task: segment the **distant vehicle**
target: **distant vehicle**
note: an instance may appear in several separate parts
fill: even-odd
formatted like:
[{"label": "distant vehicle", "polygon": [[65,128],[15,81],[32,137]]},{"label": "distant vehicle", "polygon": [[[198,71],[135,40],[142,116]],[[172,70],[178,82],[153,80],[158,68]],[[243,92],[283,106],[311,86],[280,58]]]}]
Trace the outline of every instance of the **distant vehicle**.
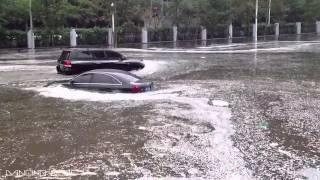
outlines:
[{"label": "distant vehicle", "polygon": [[146,82],[141,78],[129,72],[121,70],[107,69],[101,69],[97,70],[94,70],[83,73],[75,77],[67,83],[62,85],[73,88],[77,88],[93,90],[113,91],[120,92],[130,92],[135,93],[151,91],[153,88],[153,82]]},{"label": "distant vehicle", "polygon": [[127,58],[121,54],[115,51],[109,50],[87,50],[74,49],[70,50],[64,50],[58,60],[56,68],[58,73],[65,74],[78,74],[87,71],[97,69],[118,69],[127,71],[143,69],[145,65],[141,60],[127,60]]}]

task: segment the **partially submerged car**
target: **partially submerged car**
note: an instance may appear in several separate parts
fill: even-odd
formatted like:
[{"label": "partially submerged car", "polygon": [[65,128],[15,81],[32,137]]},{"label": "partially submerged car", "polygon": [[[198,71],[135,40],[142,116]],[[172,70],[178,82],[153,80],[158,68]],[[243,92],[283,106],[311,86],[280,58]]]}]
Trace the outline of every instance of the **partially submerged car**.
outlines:
[{"label": "partially submerged car", "polygon": [[93,90],[113,91],[120,92],[130,92],[135,93],[151,91],[153,88],[153,82],[146,82],[141,78],[129,72],[121,70],[109,69],[97,69],[99,70],[94,70],[83,73],[75,77],[67,83],[62,84],[65,86],[73,88],[77,88]]},{"label": "partially submerged car", "polygon": [[97,49],[95,50],[85,49],[87,50],[79,49],[72,49],[70,50],[64,50],[58,60],[56,68],[58,73],[65,74],[76,74],[91,70],[98,69],[118,69],[127,71],[138,70],[144,68],[144,63],[140,60],[129,60],[124,56],[116,51],[108,50],[101,50]]}]

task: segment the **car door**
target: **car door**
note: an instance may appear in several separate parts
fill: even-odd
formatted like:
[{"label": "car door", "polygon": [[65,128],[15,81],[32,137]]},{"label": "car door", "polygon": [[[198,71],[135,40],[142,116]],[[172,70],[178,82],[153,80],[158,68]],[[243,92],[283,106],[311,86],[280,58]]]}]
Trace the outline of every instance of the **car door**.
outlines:
[{"label": "car door", "polygon": [[105,51],[105,59],[103,64],[104,68],[119,69],[124,69],[124,67],[126,64],[126,63],[122,61],[123,56],[119,53],[112,51]]},{"label": "car door", "polygon": [[120,53],[113,51],[106,51],[105,53],[107,54],[108,60],[112,60],[121,61],[123,57]]},{"label": "car door", "polygon": [[76,51],[74,55],[74,58],[73,63],[76,69],[82,72],[85,71],[95,69],[95,64],[92,63],[92,55],[90,51]]},{"label": "car door", "polygon": [[92,62],[94,65],[94,69],[99,69],[108,68],[110,67],[106,67],[105,64],[109,64],[104,52],[105,51],[93,51],[91,52],[92,56]]},{"label": "car door", "polygon": [[89,73],[85,73],[87,74],[82,74],[74,78],[71,82],[72,87],[76,88],[89,89],[93,88],[94,86],[90,83],[92,82],[93,74]]},{"label": "car door", "polygon": [[99,73],[95,73],[97,74],[94,74],[91,81],[93,86],[95,86],[95,88],[102,90],[118,90],[122,88],[122,84],[123,84],[119,79],[110,74]]}]

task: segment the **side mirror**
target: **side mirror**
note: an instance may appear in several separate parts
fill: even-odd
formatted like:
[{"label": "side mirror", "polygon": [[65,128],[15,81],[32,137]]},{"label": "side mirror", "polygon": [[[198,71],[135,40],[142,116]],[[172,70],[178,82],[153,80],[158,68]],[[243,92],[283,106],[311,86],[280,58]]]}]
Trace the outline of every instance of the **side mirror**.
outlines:
[{"label": "side mirror", "polygon": [[74,81],[72,80],[71,79],[70,84],[74,84]]}]

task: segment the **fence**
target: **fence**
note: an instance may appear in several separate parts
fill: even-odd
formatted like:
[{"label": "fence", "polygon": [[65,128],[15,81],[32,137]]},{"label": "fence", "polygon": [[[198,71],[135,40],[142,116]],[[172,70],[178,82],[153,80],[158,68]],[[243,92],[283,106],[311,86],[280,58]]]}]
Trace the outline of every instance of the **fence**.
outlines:
[{"label": "fence", "polygon": [[294,23],[289,23],[287,24],[280,24],[280,34],[295,34],[296,32],[296,24]]},{"label": "fence", "polygon": [[120,28],[116,28],[116,33],[117,37],[116,38],[118,43],[132,43],[141,42],[141,28],[136,26],[135,25],[131,23],[127,23]]},{"label": "fence", "polygon": [[0,48],[9,48],[22,47],[26,47],[27,41],[27,33],[23,31],[15,30],[11,31],[0,31],[0,37],[1,41],[0,44]]},{"label": "fence", "polygon": [[[108,32],[107,29],[99,28],[95,28],[91,29],[77,29],[78,38],[77,39],[78,45],[101,45],[106,44],[107,40],[107,36]],[[69,33],[67,36],[69,37]],[[68,44],[69,43],[65,44],[68,45]]]},{"label": "fence", "polygon": [[149,42],[166,41],[173,41],[173,32],[172,28],[162,28],[160,29],[151,29],[147,32],[149,33],[148,36],[148,40]]},{"label": "fence", "polygon": [[36,30],[34,31],[35,35],[35,45],[36,47],[40,47],[59,46],[64,46],[68,44],[69,44],[69,29],[65,29],[61,30],[52,31],[46,30]]},{"label": "fence", "polygon": [[312,23],[302,23],[302,32],[305,33],[313,33],[317,31],[316,28],[316,26]]},{"label": "fence", "polygon": [[220,38],[224,38],[228,37],[229,33],[228,30],[228,26],[230,25],[224,24],[218,24],[215,26],[207,29],[208,35],[207,34],[208,38],[209,39]]},{"label": "fence", "polygon": [[[229,29],[229,25],[225,24],[219,24],[207,29],[203,34],[203,28],[199,27],[178,27],[178,33],[174,38],[173,28],[148,29],[147,36],[147,42],[173,41],[176,39],[180,41],[221,38],[236,37],[252,37],[253,25],[233,25],[231,33]],[[36,47],[68,46],[70,45],[70,29],[68,28],[58,30],[49,30],[37,29],[34,31],[35,37],[35,43]],[[77,45],[81,46],[92,45],[108,45],[108,28],[92,28],[90,29],[76,29],[77,35]],[[8,31],[0,30],[0,48],[25,48],[27,45],[27,32],[19,30],[12,30]],[[116,38],[118,44],[135,43],[141,43],[142,38],[141,29],[143,28],[129,24],[127,25],[116,29]],[[300,23],[288,23],[286,24],[280,24],[279,30],[281,35],[288,34],[295,34],[299,32],[298,27]],[[258,36],[275,35],[275,25],[259,24],[258,29]],[[301,33],[311,33],[320,32],[320,22],[318,22],[318,30],[315,23],[301,23]],[[206,37],[204,39],[203,35],[204,33]]]}]

